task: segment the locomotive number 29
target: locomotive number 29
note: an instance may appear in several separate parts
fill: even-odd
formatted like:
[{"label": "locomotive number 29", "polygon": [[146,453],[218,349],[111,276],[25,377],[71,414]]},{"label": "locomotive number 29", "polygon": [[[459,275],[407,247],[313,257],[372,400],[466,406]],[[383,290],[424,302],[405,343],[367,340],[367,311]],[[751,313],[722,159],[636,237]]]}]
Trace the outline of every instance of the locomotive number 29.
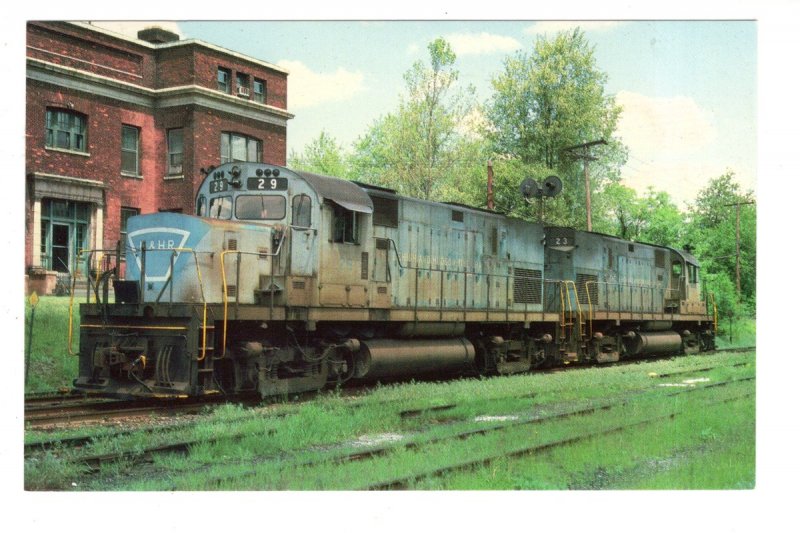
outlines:
[{"label": "locomotive number 29", "polygon": [[288,180],[284,177],[252,177],[247,180],[247,190],[272,191],[280,191],[287,190],[288,186]]}]

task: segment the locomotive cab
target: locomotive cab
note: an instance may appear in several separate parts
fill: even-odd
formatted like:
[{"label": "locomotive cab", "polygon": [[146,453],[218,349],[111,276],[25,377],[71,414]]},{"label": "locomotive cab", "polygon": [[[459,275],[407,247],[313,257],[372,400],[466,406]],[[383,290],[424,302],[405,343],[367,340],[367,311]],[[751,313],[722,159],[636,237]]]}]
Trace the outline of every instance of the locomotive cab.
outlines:
[{"label": "locomotive cab", "polygon": [[706,307],[702,299],[699,278],[700,265],[696,258],[686,251],[670,249],[670,267],[669,284],[665,296],[665,312],[680,314],[706,314]]}]

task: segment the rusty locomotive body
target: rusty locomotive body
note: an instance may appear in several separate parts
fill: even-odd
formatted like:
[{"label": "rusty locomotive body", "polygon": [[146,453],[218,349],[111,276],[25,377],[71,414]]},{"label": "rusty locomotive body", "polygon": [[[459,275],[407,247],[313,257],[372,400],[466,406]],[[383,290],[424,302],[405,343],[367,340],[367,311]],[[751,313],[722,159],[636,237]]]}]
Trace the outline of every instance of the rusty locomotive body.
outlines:
[{"label": "rusty locomotive body", "polygon": [[[196,215],[160,213],[132,217],[128,220],[124,279],[115,279],[116,266],[94,280],[97,302],[81,305],[80,362],[76,388],[116,395],[173,396],[253,392],[268,396],[323,388],[326,383],[436,374],[507,374],[572,362],[611,362],[630,356],[697,352],[714,348],[714,315],[700,297],[697,260],[685,252],[562,227],[549,227],[510,218],[495,212],[403,197],[388,189],[257,163],[224,164],[209,173],[196,195]],[[105,300],[97,287],[113,279],[115,303]]]}]

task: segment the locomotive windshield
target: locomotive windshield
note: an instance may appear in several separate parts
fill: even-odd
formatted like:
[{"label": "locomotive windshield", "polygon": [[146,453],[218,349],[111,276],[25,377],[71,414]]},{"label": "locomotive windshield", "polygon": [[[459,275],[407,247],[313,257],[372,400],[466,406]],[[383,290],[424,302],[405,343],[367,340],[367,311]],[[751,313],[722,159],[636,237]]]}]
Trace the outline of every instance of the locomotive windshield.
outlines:
[{"label": "locomotive windshield", "polygon": [[211,198],[209,209],[209,218],[226,219],[231,219],[232,204],[232,200],[231,196],[223,196],[219,197]]},{"label": "locomotive windshield", "polygon": [[286,212],[286,198],[282,196],[266,195],[239,195],[236,199],[235,213],[237,219],[244,220],[279,220],[285,218]]}]

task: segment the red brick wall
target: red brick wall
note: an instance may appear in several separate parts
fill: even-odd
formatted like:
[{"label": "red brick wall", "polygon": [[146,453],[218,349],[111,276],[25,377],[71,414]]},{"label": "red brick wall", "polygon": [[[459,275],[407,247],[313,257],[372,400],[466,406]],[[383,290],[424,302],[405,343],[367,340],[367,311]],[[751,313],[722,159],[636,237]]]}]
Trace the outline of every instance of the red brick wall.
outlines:
[{"label": "red brick wall", "polygon": [[[235,91],[236,73],[242,73],[248,75],[251,90],[254,77],[266,81],[266,97],[265,104],[283,109],[287,109],[287,75],[279,72],[268,69],[255,63],[251,63],[204,48],[196,47],[194,53],[194,61],[193,70],[196,84],[210,89],[217,90],[217,73],[220,66],[231,70],[232,90]],[[252,91],[250,97],[252,101]]]},{"label": "red brick wall", "polygon": [[127,41],[115,39],[96,32],[88,31],[72,25],[54,22],[29,22],[27,36],[28,56],[53,63],[134,84],[153,87],[154,83],[155,69],[155,56],[146,48]]},{"label": "red brick wall", "polygon": [[156,75],[156,88],[162,88],[197,84],[194,73],[193,62],[194,57],[191,48],[187,46],[183,46],[175,48],[169,48],[156,51],[157,62]]}]

